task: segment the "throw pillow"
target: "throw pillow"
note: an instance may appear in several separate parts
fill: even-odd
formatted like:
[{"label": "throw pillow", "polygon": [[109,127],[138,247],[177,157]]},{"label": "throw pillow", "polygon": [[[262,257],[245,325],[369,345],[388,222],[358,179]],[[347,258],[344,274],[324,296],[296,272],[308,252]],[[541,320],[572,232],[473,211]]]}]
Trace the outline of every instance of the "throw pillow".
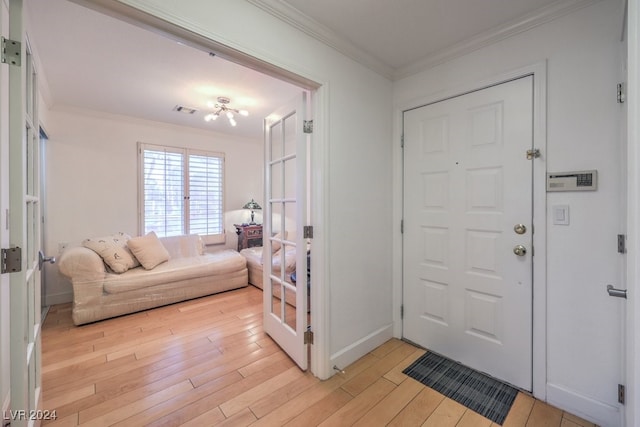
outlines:
[{"label": "throw pillow", "polygon": [[279,240],[272,240],[272,244],[271,249],[272,247],[272,253],[274,253],[279,250],[280,250],[282,245],[280,240],[285,240],[287,239],[287,231],[283,232],[285,233],[278,233],[274,235],[274,238]]},{"label": "throw pillow", "polygon": [[82,243],[83,246],[96,252],[104,261],[111,270],[116,273],[123,273],[132,268],[139,266],[140,264],[127,247],[127,241],[131,238],[128,234],[120,232],[114,235],[94,238],[85,239]]},{"label": "throw pillow", "polygon": [[[272,258],[275,257],[275,253],[281,249],[282,245],[280,240],[284,240],[285,240],[287,236],[287,232],[285,230],[284,234],[282,233],[278,233],[274,235],[274,238],[279,240],[272,240],[271,243],[272,255],[273,253]],[[264,251],[262,251],[261,263],[264,265],[265,258],[266,256]]]},{"label": "throw pillow", "polygon": [[128,247],[145,269],[149,270],[164,262],[168,261],[170,257],[169,253],[155,233],[153,231],[144,236],[131,238],[128,242]]}]

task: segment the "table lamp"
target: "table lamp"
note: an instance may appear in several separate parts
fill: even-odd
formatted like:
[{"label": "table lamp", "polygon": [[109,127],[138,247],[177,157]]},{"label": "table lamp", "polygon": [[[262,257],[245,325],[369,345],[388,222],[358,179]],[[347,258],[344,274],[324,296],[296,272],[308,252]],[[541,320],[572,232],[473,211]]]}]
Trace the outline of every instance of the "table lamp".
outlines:
[{"label": "table lamp", "polygon": [[243,209],[250,209],[251,211],[251,220],[250,224],[252,225],[257,223],[254,222],[254,211],[256,210],[260,210],[262,209],[260,205],[252,199],[251,200],[251,201],[247,203],[243,206]]}]

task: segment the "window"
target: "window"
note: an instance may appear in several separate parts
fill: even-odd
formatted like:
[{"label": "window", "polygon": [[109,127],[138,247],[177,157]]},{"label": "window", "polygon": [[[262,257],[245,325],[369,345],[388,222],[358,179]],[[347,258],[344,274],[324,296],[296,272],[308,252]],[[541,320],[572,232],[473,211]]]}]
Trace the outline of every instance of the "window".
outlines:
[{"label": "window", "polygon": [[153,231],[159,236],[170,236],[184,234],[199,234],[207,244],[224,243],[224,205],[223,201],[224,175],[224,154],[145,144],[139,144],[141,193],[140,207],[141,229],[144,234]]}]

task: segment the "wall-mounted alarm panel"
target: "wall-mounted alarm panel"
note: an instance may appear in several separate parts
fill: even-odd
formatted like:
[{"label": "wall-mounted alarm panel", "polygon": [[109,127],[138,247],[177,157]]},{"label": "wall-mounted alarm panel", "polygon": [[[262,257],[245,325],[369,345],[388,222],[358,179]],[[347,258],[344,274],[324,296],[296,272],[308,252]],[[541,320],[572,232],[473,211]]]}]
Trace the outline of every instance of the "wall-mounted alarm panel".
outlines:
[{"label": "wall-mounted alarm panel", "polygon": [[547,192],[568,191],[592,191],[597,190],[597,170],[588,170],[584,171],[565,172],[549,173],[547,175]]}]

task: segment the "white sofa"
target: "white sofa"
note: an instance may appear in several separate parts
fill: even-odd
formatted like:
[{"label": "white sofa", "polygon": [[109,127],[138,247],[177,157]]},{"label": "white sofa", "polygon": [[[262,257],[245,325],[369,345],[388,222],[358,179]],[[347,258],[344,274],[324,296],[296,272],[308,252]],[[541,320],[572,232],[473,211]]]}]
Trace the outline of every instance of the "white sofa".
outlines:
[{"label": "white sofa", "polygon": [[[169,260],[161,262],[156,266],[150,265],[140,266],[138,260],[134,258],[121,273],[116,273],[108,266],[106,253],[94,250],[84,246],[71,247],[64,251],[60,258],[58,265],[61,273],[70,278],[73,288],[73,306],[72,315],[74,323],[78,325],[220,292],[248,286],[248,274],[245,258],[232,249],[205,254],[203,242],[198,235],[186,235],[158,239],[166,251]],[[131,253],[125,243],[129,241],[128,236],[121,234],[124,238],[122,245],[127,253],[123,252],[115,255],[119,260]],[[147,257],[144,253],[139,253],[139,258]]]},{"label": "white sofa", "polygon": [[[263,270],[264,260],[263,247],[252,247],[241,250],[240,253],[246,260],[249,276],[249,283],[260,289],[263,289]],[[272,273],[279,276],[283,264],[285,268],[285,280],[290,283],[293,282],[291,276],[296,270],[296,248],[292,246],[288,246],[284,249],[275,250],[272,257]],[[285,302],[296,307],[296,295],[292,292],[285,292]],[[281,290],[279,286],[273,287],[273,294],[276,299],[281,299]],[[307,308],[310,309],[310,303],[308,298],[307,304]]]}]

